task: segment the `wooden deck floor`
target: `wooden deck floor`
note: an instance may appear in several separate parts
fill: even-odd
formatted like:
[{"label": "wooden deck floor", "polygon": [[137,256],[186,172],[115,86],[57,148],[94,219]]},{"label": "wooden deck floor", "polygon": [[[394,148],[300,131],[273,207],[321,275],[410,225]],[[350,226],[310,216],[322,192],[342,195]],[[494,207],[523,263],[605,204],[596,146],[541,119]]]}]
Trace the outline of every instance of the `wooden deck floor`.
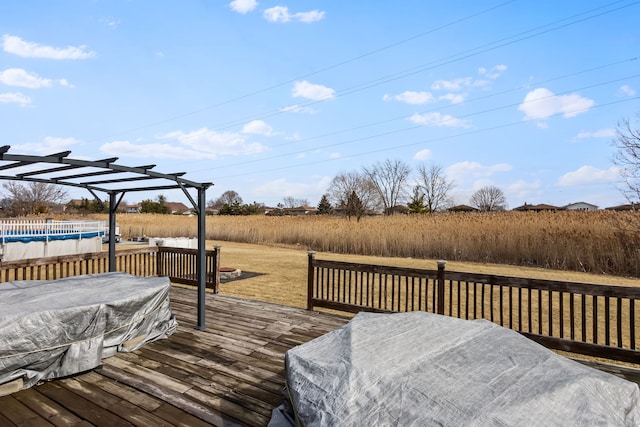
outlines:
[{"label": "wooden deck floor", "polygon": [[[207,294],[207,330],[196,330],[196,294],[193,290],[174,287],[171,294],[172,308],[179,322],[178,330],[170,338],[154,342],[132,353],[120,353],[104,360],[101,368],[68,378],[55,380],[0,398],[0,426],[68,426],[105,425],[112,427],[129,425],[152,426],[239,426],[264,426],[269,422],[272,409],[281,404],[284,381],[284,354],[288,349],[342,326],[349,319],[327,314],[219,295]],[[640,383],[640,371],[610,367],[588,362],[593,366]]]},{"label": "wooden deck floor", "polygon": [[282,390],[284,383],[284,354],[288,349],[342,326],[348,319],[326,314],[219,295],[207,295],[207,330],[196,330],[196,294],[193,290],[174,287],[171,294],[172,308],[179,322],[178,330],[170,338],[154,342],[133,353],[120,353],[104,360],[101,368],[65,379],[55,380],[0,398],[0,426],[79,425],[107,425],[111,427],[129,425],[158,426],[178,425],[187,426],[202,426],[206,425],[233,426],[238,425],[263,426],[268,423],[272,410],[282,402]]}]

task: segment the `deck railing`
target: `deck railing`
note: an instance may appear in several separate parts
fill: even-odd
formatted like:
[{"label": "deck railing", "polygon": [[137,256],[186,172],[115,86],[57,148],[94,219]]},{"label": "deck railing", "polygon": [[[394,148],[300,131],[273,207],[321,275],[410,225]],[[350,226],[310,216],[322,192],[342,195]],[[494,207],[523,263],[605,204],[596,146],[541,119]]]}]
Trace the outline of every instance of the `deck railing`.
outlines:
[{"label": "deck railing", "polygon": [[[145,277],[154,276],[168,276],[173,283],[197,284],[195,272],[196,257],[197,251],[193,249],[188,249],[165,247],[143,247],[145,248],[128,249],[116,251],[115,258],[116,263],[115,270]],[[16,280],[51,280],[79,275],[104,273],[109,271],[108,252],[84,253],[83,254],[0,262],[0,282],[4,282]],[[206,286],[213,289],[217,294],[219,287],[219,247],[211,251],[206,251]]]},{"label": "deck railing", "polygon": [[366,311],[383,312],[402,312],[420,310],[466,319],[485,319],[517,331],[549,348],[640,364],[640,349],[636,338],[640,330],[640,315],[636,301],[640,298],[640,288],[557,281],[445,271],[445,262],[439,262],[437,270],[407,268],[318,260],[310,252],[308,272],[308,309],[319,307],[350,312]]}]

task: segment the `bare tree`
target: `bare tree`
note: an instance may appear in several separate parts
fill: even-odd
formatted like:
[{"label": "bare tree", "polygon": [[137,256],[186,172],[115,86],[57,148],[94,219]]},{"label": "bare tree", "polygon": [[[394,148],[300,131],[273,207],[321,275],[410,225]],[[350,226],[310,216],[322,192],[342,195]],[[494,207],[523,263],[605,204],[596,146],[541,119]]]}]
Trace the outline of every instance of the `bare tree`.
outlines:
[{"label": "bare tree", "polygon": [[286,208],[294,208],[304,206],[309,206],[309,204],[308,199],[302,198],[296,198],[291,196],[287,196],[283,198],[283,207]]},{"label": "bare tree", "polygon": [[335,207],[345,209],[351,196],[355,192],[363,207],[364,211],[376,211],[380,206],[380,199],[373,183],[363,174],[354,171],[352,172],[342,172],[334,177],[328,190],[327,189],[328,197]]},{"label": "bare tree", "polygon": [[418,176],[418,184],[424,195],[424,207],[427,212],[433,212],[444,208],[449,202],[449,195],[454,186],[454,182],[447,179],[441,167],[436,165],[432,165],[428,167],[424,165],[420,165],[417,170]]},{"label": "bare tree", "polygon": [[235,191],[229,190],[221,194],[221,196],[214,200],[209,201],[207,207],[215,209],[221,209],[225,205],[231,206],[235,204],[242,205],[243,201],[239,194]]},{"label": "bare tree", "polygon": [[613,163],[621,168],[620,174],[623,186],[622,192],[630,203],[640,201],[640,114],[636,114],[634,120],[624,119],[619,122],[616,131],[616,135],[613,141],[613,144],[617,150],[613,158]]},{"label": "bare tree", "polygon": [[51,184],[39,182],[31,182],[24,184],[14,181],[7,181],[2,185],[7,194],[3,206],[9,214],[14,216],[35,214],[38,213],[47,213],[49,205],[65,203],[68,198],[68,193],[59,186]]},{"label": "bare tree", "polygon": [[391,214],[392,210],[407,193],[406,189],[407,181],[411,173],[411,167],[399,160],[393,161],[388,159],[383,162],[378,162],[368,168],[363,166],[363,172],[368,179],[374,184],[382,203],[385,214]]},{"label": "bare tree", "polygon": [[482,211],[502,211],[506,209],[506,199],[502,190],[494,186],[485,186],[476,191],[470,198],[470,204]]}]

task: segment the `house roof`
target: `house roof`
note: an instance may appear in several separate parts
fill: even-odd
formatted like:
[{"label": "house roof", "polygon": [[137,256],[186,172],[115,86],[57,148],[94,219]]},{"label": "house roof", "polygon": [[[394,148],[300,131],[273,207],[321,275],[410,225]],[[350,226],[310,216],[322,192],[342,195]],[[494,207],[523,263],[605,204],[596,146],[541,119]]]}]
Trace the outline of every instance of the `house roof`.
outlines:
[{"label": "house roof", "polygon": [[478,211],[478,209],[474,207],[468,205],[462,204],[454,206],[453,206],[447,209],[447,210],[452,212],[469,211]]},{"label": "house roof", "polygon": [[561,210],[564,208],[547,204],[538,204],[534,205],[525,203],[525,204],[519,207],[512,209],[515,211],[531,211],[554,210]]}]

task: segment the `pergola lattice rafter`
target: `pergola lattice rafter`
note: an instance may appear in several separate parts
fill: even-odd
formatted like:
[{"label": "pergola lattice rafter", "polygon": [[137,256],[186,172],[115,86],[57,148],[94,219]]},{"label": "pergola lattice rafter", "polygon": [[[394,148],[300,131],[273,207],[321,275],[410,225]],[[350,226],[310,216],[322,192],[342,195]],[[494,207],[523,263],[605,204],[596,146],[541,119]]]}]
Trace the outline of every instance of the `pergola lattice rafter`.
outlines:
[{"label": "pergola lattice rafter", "polygon": [[[98,160],[94,161],[70,158],[71,150],[43,156],[16,154],[9,153],[10,145],[0,146],[0,180],[35,182],[87,189],[102,204],[97,192],[109,194],[109,271],[115,271],[115,245],[116,211],[125,193],[132,192],[180,189],[191,202],[198,217],[198,244],[196,265],[198,286],[198,329],[205,329],[205,293],[206,277],[205,254],[206,249],[205,242],[206,236],[205,223],[206,189],[214,184],[196,182],[183,178],[186,172],[170,173],[161,173],[151,170],[157,165],[147,165],[132,167],[117,164],[117,157]],[[195,190],[198,196],[194,199],[188,190]]]}]

